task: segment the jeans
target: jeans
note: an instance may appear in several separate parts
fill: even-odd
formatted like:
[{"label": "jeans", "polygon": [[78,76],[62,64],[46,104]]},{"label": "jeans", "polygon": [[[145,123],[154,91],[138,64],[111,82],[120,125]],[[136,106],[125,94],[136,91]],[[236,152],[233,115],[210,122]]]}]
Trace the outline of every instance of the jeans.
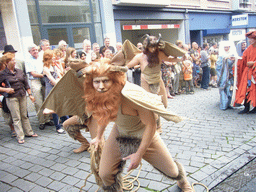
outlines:
[{"label": "jeans", "polygon": [[[59,116],[55,113],[53,114],[52,115],[54,124],[56,128],[56,130],[60,129],[61,128],[61,124],[59,122]],[[60,117],[60,118],[62,122],[62,123],[70,117],[67,116],[64,116]]]},{"label": "jeans", "polygon": [[202,67],[203,72],[202,77],[202,79],[201,88],[206,89],[209,87],[210,73],[210,67],[206,66],[204,67]]}]

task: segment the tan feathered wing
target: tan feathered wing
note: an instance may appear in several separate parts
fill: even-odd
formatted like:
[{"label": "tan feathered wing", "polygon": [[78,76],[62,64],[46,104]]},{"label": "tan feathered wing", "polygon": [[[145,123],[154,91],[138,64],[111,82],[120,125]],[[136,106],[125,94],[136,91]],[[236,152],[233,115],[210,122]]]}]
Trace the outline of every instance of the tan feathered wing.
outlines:
[{"label": "tan feathered wing", "polygon": [[183,55],[187,53],[187,51],[184,51],[186,50],[180,48],[174,44],[171,43],[166,41],[161,41],[159,48],[162,51],[168,56],[178,57],[182,57]]},{"label": "tan feathered wing", "polygon": [[83,85],[84,79],[83,77],[79,78],[77,78],[76,73],[74,70],[69,70],[60,80],[53,88],[44,102],[41,108],[41,110],[45,109],[46,108],[50,109],[56,112],[60,117],[66,115],[77,115],[81,117],[82,117],[85,112],[85,102],[83,98],[84,94]]},{"label": "tan feathered wing", "polygon": [[183,120],[183,118],[172,112],[166,110],[162,102],[161,98],[162,97],[155,94],[150,93],[146,91],[141,87],[131,83],[127,82],[126,83],[123,89],[122,90],[122,95],[134,103],[142,107],[155,113],[159,115],[165,119],[169,121],[173,121],[173,122],[177,123]]}]

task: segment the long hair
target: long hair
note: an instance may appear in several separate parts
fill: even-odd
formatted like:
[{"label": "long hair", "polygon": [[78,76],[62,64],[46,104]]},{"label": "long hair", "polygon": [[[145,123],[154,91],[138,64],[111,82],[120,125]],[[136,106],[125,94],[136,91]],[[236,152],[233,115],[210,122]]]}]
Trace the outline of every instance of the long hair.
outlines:
[{"label": "long hair", "polygon": [[72,47],[68,47],[66,52],[66,56],[64,61],[66,66],[68,62],[68,60],[71,56],[74,51],[76,51],[76,49]]},{"label": "long hair", "polygon": [[49,68],[51,67],[49,66],[53,66],[53,62],[52,59],[54,55],[54,51],[52,50],[46,50],[44,51],[43,60],[43,64],[44,62],[43,66]]},{"label": "long hair", "polygon": [[[156,38],[158,37],[152,36],[148,36],[144,39],[143,44],[144,49],[143,52],[146,56],[147,55],[148,66],[150,67],[150,68],[160,64],[158,55],[159,53],[159,47],[158,49],[159,43],[159,39]],[[151,53],[149,50],[150,47],[155,47],[156,49],[154,53]]]},{"label": "long hair", "polygon": [[158,58],[159,50],[157,46],[156,49],[154,53],[152,53],[147,49],[149,48],[144,49],[143,53],[146,55],[147,55],[148,66],[151,68],[157,65],[159,65],[159,56]]},{"label": "long hair", "polygon": [[[116,119],[119,105],[121,100],[121,91],[125,83],[125,73],[122,72],[110,71],[110,66],[106,60],[98,60],[91,63],[91,70],[90,74],[86,74],[84,85],[84,96],[86,103],[86,110],[92,113],[94,117],[98,120],[98,124],[106,124]],[[98,92],[93,86],[93,78],[97,77],[101,77],[106,75],[113,83],[110,89],[103,93]]]}]

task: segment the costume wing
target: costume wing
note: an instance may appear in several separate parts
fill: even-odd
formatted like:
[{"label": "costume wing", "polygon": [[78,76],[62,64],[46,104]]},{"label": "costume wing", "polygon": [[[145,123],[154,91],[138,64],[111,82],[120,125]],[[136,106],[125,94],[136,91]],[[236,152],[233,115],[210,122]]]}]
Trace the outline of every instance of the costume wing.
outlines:
[{"label": "costume wing", "polygon": [[132,43],[128,40],[125,40],[125,41],[122,46],[122,51],[120,51],[112,58],[111,63],[113,65],[120,65],[122,66],[127,64],[131,61],[133,57],[139,53],[143,52],[139,49]]},{"label": "costume wing", "polygon": [[176,114],[166,110],[161,100],[161,96],[154,94],[148,92],[141,87],[134,84],[130,83],[127,81],[123,89],[122,90],[122,95],[124,96],[134,103],[157,114],[169,121],[173,121],[173,122],[177,123],[183,120],[183,119]]},{"label": "costume wing", "polygon": [[43,104],[41,108],[41,110],[45,109],[46,108],[50,109],[56,112],[60,117],[66,115],[77,115],[81,117],[82,117],[85,112],[85,102],[83,98],[82,98],[84,94],[83,89],[83,83],[84,79],[83,77],[79,78],[77,78],[76,73],[74,70],[69,70],[54,87],[49,94]]},{"label": "costume wing", "polygon": [[180,48],[174,44],[171,43],[166,41],[161,41],[161,44],[159,48],[161,50],[168,56],[181,57],[185,54],[188,52]]}]

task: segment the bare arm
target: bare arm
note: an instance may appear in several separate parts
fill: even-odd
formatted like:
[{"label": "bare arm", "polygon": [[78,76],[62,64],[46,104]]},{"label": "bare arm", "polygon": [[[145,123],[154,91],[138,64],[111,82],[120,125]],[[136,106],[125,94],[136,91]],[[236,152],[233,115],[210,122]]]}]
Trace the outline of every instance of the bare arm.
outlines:
[{"label": "bare arm", "polygon": [[45,67],[43,69],[43,74],[45,74],[48,78],[50,81],[52,85],[56,85],[57,81],[57,80],[54,79],[50,72],[49,68]]},{"label": "bare arm", "polygon": [[138,54],[134,57],[133,58],[127,65],[128,68],[131,68],[135,66],[140,64],[140,60],[141,54]]},{"label": "bare arm", "polygon": [[95,138],[91,140],[90,145],[95,145],[95,148],[97,151],[99,143],[102,141],[104,132],[107,125],[108,124],[100,125],[98,124],[97,130],[97,134]]},{"label": "bare arm", "polygon": [[43,78],[43,74],[36,73],[35,71],[31,71],[30,74],[35,78]]},{"label": "bare arm", "polygon": [[159,59],[160,57],[161,61],[174,62],[179,62],[183,60],[176,57],[170,56],[166,56],[161,50],[159,53]]},{"label": "bare arm", "polygon": [[11,94],[15,93],[14,89],[12,88],[6,88],[0,87],[0,92],[5,92],[9,94]]}]

